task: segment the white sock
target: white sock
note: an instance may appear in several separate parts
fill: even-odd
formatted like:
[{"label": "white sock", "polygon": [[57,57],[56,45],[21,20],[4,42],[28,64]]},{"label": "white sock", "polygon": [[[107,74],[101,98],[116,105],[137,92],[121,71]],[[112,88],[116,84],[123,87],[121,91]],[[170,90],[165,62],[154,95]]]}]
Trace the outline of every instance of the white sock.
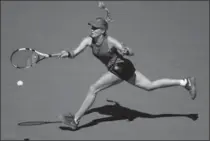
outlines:
[{"label": "white sock", "polygon": [[187,80],[186,79],[182,79],[181,81],[180,79],[180,84],[181,86],[185,86],[187,84]]}]

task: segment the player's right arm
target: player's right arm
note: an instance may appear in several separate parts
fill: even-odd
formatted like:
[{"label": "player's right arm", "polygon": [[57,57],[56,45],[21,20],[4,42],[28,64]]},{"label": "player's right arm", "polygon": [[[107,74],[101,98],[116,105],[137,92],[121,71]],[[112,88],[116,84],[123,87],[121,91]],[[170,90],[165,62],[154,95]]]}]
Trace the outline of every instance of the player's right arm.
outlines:
[{"label": "player's right arm", "polygon": [[67,51],[63,51],[62,50],[61,55],[62,53],[61,58],[69,58],[73,59],[74,58],[82,52],[89,46],[90,46],[92,42],[92,38],[90,37],[85,37],[80,43],[78,47],[69,52]]}]

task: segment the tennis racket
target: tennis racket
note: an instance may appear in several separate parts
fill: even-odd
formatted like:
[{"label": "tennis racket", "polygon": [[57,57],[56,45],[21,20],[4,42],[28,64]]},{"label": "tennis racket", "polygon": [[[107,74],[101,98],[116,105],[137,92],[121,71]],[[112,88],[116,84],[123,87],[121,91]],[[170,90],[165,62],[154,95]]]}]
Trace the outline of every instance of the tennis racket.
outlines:
[{"label": "tennis racket", "polygon": [[20,126],[31,126],[42,125],[47,124],[58,123],[62,123],[62,121],[28,121],[24,122],[21,122],[17,124]]},{"label": "tennis racket", "polygon": [[39,62],[47,58],[55,57],[59,57],[58,58],[62,55],[60,54],[62,53],[50,54],[43,53],[31,48],[20,48],[14,51],[13,52],[10,57],[11,64],[16,68],[20,69],[24,69],[33,67],[35,65]]}]

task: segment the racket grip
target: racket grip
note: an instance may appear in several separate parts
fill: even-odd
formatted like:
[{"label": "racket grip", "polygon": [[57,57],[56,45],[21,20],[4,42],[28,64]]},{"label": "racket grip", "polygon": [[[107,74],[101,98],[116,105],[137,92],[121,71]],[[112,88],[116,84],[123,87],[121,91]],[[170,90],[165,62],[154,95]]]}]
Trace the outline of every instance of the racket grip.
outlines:
[{"label": "racket grip", "polygon": [[60,53],[57,53],[53,54],[49,54],[49,57],[58,57],[62,54]]}]

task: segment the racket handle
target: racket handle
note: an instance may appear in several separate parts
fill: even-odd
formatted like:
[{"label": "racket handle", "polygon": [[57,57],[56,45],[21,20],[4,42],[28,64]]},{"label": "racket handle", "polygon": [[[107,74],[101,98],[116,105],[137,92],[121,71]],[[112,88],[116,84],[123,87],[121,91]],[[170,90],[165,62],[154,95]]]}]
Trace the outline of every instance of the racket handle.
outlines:
[{"label": "racket handle", "polygon": [[[49,54],[48,53],[49,57],[59,57],[60,59],[61,55],[63,55],[63,51],[59,53]],[[72,52],[71,52],[64,50],[65,52],[64,53],[67,52],[69,54],[65,57],[68,58],[73,58]]]},{"label": "racket handle", "polygon": [[62,54],[60,53],[57,53],[53,54],[49,54],[49,57],[58,57]]}]

